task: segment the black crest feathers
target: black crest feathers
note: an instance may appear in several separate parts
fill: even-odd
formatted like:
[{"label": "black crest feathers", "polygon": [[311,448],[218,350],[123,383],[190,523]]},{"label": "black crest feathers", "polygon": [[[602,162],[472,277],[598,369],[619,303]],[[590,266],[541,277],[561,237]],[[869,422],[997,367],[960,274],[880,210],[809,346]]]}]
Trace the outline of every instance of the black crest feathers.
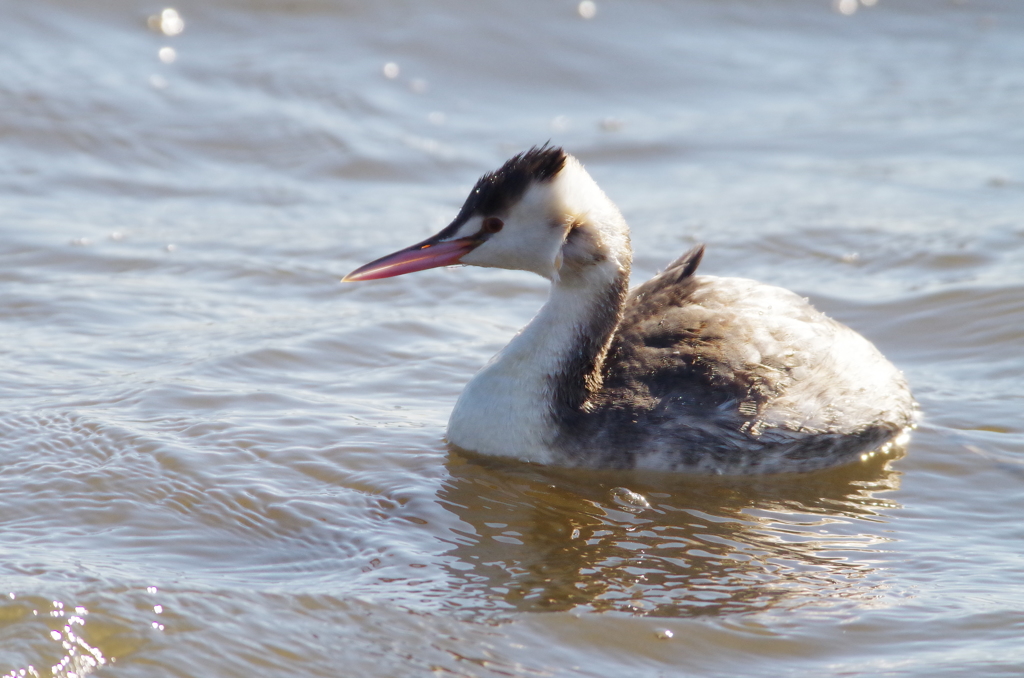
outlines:
[{"label": "black crest feathers", "polygon": [[514,156],[496,171],[484,175],[479,179],[467,198],[455,221],[461,224],[474,215],[488,216],[502,213],[521,198],[531,183],[548,181],[560,172],[564,166],[567,157],[562,148],[545,144]]}]

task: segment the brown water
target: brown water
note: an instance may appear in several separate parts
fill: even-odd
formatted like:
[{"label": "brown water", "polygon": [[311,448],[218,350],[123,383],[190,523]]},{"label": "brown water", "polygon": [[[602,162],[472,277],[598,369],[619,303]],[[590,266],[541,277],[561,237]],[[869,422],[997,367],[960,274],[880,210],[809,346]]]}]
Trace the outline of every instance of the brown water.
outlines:
[{"label": "brown water", "polygon": [[[114,0],[17,2],[0,2],[0,594],[0,674],[52,676],[998,676],[1024,673],[1024,185],[1024,5],[1011,0],[849,2],[824,0],[599,2],[586,20],[575,2],[471,3],[215,0],[176,5],[183,27],[156,4]],[[337,278],[362,263],[420,239],[448,223],[475,179],[521,149],[551,139],[579,156],[632,223],[638,281],[696,241],[708,243],[703,272],[750,277],[794,289],[870,338],[909,376],[925,418],[906,450],[824,474],[740,480],[568,471],[462,457],[447,450],[442,436],[448,413],[464,383],[542,305],[545,283],[527,274],[461,268],[343,287]]]}]

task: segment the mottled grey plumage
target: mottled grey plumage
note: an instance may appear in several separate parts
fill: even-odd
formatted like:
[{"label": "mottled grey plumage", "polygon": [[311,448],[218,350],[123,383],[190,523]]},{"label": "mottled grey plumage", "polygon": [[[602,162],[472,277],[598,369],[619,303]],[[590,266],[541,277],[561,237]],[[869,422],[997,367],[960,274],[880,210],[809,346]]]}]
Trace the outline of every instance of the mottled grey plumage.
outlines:
[{"label": "mottled grey plumage", "polygon": [[[748,280],[694,275],[704,250],[698,246],[672,263],[664,272],[632,291],[623,303],[621,322],[606,323],[603,330],[612,334],[612,344],[603,366],[601,387],[588,393],[585,406],[561,413],[562,429],[556,444],[582,465],[627,468],[640,466],[715,473],[763,473],[813,470],[841,464],[876,448],[914,424],[915,405],[903,376],[868,342],[847,327],[821,314],[793,292]],[[564,375],[579,386],[584,382],[575,375]]]}]

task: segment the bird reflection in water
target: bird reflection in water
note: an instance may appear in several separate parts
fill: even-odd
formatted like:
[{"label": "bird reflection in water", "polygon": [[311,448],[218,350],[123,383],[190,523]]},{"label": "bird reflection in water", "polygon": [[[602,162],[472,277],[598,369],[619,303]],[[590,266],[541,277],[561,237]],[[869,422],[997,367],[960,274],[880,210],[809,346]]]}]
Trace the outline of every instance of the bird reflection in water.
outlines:
[{"label": "bird reflection in water", "polygon": [[493,610],[544,611],[584,610],[670,617],[713,615],[848,601],[856,605],[879,596],[878,589],[886,584],[875,567],[888,536],[884,536],[885,512],[900,506],[884,495],[898,488],[899,474],[888,465],[905,450],[893,445],[863,462],[827,471],[750,478],[682,476],[550,468],[504,461],[453,450],[448,465],[449,475],[438,500],[474,529],[457,535],[450,574],[464,583],[460,604]]}]

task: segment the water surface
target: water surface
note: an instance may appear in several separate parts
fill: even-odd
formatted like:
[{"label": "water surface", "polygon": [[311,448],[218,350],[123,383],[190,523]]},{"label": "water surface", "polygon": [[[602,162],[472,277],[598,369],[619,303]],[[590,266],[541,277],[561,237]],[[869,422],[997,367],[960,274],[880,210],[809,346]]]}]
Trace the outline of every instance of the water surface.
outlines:
[{"label": "water surface", "polygon": [[[1024,427],[1024,126],[1024,8],[1009,0],[838,2],[808,0],[599,3],[589,20],[572,1],[511,4],[301,1],[183,3],[161,19],[162,6],[121,0],[0,3],[5,38],[0,59],[0,523],[0,673],[69,676],[505,676],[892,676],[1017,675],[1024,669]],[[873,340],[908,375],[925,417],[908,445],[849,468],[793,477],[718,479],[547,469],[450,453],[442,438],[448,413],[466,380],[544,303],[545,282],[525,273],[459,268],[358,285],[339,285],[343,273],[438,230],[452,218],[475,179],[516,152],[550,139],[579,157],[632,223],[638,281],[699,241],[709,246],[702,272],[750,277],[793,289]]]}]

